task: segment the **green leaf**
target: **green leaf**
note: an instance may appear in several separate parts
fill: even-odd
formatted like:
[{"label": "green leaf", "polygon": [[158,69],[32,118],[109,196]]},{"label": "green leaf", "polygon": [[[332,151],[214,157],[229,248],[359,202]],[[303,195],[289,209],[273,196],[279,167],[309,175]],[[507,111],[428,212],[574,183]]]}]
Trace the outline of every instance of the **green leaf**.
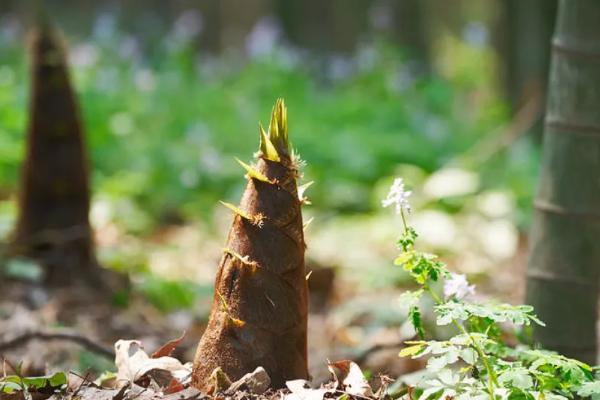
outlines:
[{"label": "green leaf", "polygon": [[577,390],[577,395],[585,397],[588,397],[594,395],[600,395],[600,381],[594,381],[590,382],[586,382],[581,385]]},{"label": "green leaf", "polygon": [[8,378],[14,377],[15,378],[19,378],[17,377],[12,376],[10,377],[7,377],[2,380],[0,380],[0,393],[14,393],[14,392],[23,390],[23,387],[21,383],[20,379],[16,382]]},{"label": "green leaf", "polygon": [[509,369],[501,374],[498,378],[498,382],[504,385],[510,387],[514,387],[523,390],[527,390],[533,387],[534,383],[532,378],[527,369],[522,367],[518,367]]},{"label": "green leaf", "polygon": [[394,264],[400,266],[405,264],[412,260],[414,256],[414,252],[412,251],[402,252],[394,261]]},{"label": "green leaf", "polygon": [[53,387],[58,387],[67,384],[67,376],[65,373],[61,372],[57,372],[48,378],[48,383]]},{"label": "green leaf", "polygon": [[418,335],[420,339],[424,338],[425,334],[424,333],[424,329],[422,323],[422,319],[420,310],[418,306],[414,306],[410,308],[409,313],[409,318],[414,328]]},{"label": "green leaf", "polygon": [[478,358],[478,354],[477,353],[473,348],[468,347],[460,350],[459,355],[459,357],[469,365],[473,365],[477,362]]},{"label": "green leaf", "polygon": [[542,323],[533,313],[533,307],[524,305],[497,304],[493,303],[482,304],[468,303],[464,303],[456,301],[448,301],[448,302],[435,306],[435,310],[438,317],[437,322],[440,325],[447,325],[453,320],[466,321],[473,317],[486,318],[499,323],[506,322],[510,322],[516,325],[530,325],[532,321],[533,323]]},{"label": "green leaf", "polygon": [[399,353],[399,357],[405,357],[417,355],[418,353],[422,351],[425,346],[424,344],[415,344],[417,345],[413,345],[403,348]]},{"label": "green leaf", "polygon": [[21,377],[13,375],[0,378],[0,388],[2,392],[7,393],[33,388],[34,389],[40,389],[49,387],[54,388],[59,388],[67,384],[67,377],[65,373],[61,372],[56,373],[51,375],[34,377]]},{"label": "green leaf", "polygon": [[4,273],[7,277],[32,281],[36,282],[40,281],[43,275],[43,269],[39,263],[33,260],[26,259],[22,258],[15,258],[7,261],[4,267]]},{"label": "green leaf", "polygon": [[409,309],[417,305],[424,291],[422,290],[415,291],[406,291],[401,294],[398,300],[399,306],[404,308]]},{"label": "green leaf", "polygon": [[430,358],[427,364],[427,369],[435,372],[440,371],[448,365],[453,364],[458,361],[459,357],[459,349],[453,346],[449,346],[444,348],[444,353],[439,356]]}]

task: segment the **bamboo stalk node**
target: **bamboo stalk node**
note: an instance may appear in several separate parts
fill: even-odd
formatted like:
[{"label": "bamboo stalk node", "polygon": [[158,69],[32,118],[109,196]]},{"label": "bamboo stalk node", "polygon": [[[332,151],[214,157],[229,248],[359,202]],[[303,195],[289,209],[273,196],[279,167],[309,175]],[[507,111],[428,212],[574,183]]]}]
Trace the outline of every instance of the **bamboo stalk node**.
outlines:
[{"label": "bamboo stalk node", "polygon": [[594,49],[585,48],[580,46],[575,46],[571,44],[566,43],[558,38],[555,38],[552,42],[552,48],[555,54],[562,54],[566,56],[570,56],[579,58],[583,59],[587,61],[596,62],[600,62],[600,53]]},{"label": "bamboo stalk node", "polygon": [[551,128],[554,132],[558,131],[562,133],[572,134],[576,134],[595,137],[600,137],[600,126],[586,125],[565,121],[561,121],[557,119],[546,119],[545,124],[546,128]]},{"label": "bamboo stalk node", "polygon": [[553,214],[572,217],[597,220],[600,219],[600,214],[591,211],[571,209],[555,204],[549,201],[545,201],[537,198],[534,202],[534,208],[539,211],[544,211],[542,212]]}]

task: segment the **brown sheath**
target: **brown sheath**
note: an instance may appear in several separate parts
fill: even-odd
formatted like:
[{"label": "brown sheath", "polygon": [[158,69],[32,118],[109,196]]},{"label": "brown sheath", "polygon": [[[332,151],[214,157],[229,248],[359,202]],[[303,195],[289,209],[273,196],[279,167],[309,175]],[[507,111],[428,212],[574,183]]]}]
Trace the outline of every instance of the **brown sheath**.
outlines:
[{"label": "brown sheath", "polygon": [[288,379],[308,379],[307,360],[307,286],[304,259],[305,247],[301,209],[302,200],[299,196],[296,181],[298,174],[297,162],[289,150],[286,110],[282,100],[278,100],[274,108],[268,135],[261,129],[261,147],[255,167],[241,163],[247,171],[248,183],[239,208],[225,203],[235,214],[215,281],[215,292],[208,326],[199,344],[194,362],[193,385],[207,391],[211,389],[210,375],[218,366],[234,381],[261,365],[270,375],[273,388],[283,387]]},{"label": "brown sheath", "polygon": [[31,43],[32,63],[31,70],[32,82],[26,156],[22,170],[18,219],[12,246],[13,254],[38,259],[45,268],[45,280],[51,284],[66,284],[77,278],[90,277],[90,270],[97,265],[95,260],[88,214],[90,205],[88,173],[88,161],[85,147],[83,130],[75,95],[70,84],[64,50],[58,33],[44,22],[32,34]]}]

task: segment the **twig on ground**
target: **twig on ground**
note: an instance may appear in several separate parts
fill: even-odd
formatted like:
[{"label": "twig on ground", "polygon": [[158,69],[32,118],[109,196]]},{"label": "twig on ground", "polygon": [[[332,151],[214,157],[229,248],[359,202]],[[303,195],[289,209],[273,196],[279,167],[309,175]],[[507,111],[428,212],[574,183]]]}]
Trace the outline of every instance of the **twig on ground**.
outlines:
[{"label": "twig on ground", "polygon": [[93,382],[89,379],[90,373],[91,372],[87,372],[85,376],[82,379],[82,380],[74,392],[73,391],[72,397],[76,397],[79,393],[82,387],[88,382]]},{"label": "twig on ground", "polygon": [[73,342],[91,351],[114,360],[115,354],[113,349],[100,343],[96,342],[89,338],[75,332],[65,331],[30,331],[19,335],[11,339],[4,341],[0,341],[0,352],[8,350],[22,346],[33,340],[49,341],[58,340]]},{"label": "twig on ground", "polygon": [[[83,376],[72,370],[68,372],[70,373],[69,374],[76,376],[76,377],[81,379],[83,384],[85,384],[85,386],[88,386],[100,389],[102,388],[101,386],[94,383],[94,381],[88,379],[88,378],[90,374],[88,373],[87,372],[85,376]],[[78,389],[77,393],[80,390]],[[74,394],[75,395],[76,391]]]}]

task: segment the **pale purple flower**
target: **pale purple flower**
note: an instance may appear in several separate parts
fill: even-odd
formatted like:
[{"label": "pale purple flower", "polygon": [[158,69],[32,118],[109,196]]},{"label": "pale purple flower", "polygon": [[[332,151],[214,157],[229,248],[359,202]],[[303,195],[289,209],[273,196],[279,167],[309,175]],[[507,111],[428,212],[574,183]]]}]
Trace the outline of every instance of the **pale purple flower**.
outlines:
[{"label": "pale purple flower", "polygon": [[382,199],[382,205],[384,208],[394,204],[395,208],[395,212],[400,215],[403,209],[405,211],[408,213],[412,212],[408,199],[412,193],[411,191],[406,191],[404,185],[402,178],[396,178],[393,183],[387,196],[383,201]]},{"label": "pale purple flower", "polygon": [[96,46],[90,43],[83,43],[72,47],[69,56],[69,60],[72,65],[80,67],[93,67],[97,62],[99,58],[99,52]]},{"label": "pale purple flower", "polygon": [[176,20],[173,27],[172,34],[177,41],[182,42],[186,42],[192,39],[202,32],[203,26],[203,19],[201,14],[196,10],[191,9],[183,12]]},{"label": "pale purple flower", "polygon": [[464,274],[450,273],[450,278],[445,280],[444,285],[444,296],[447,298],[453,297],[459,300],[464,298],[475,294],[475,286],[469,284]]},{"label": "pale purple flower", "polygon": [[282,34],[282,29],[278,20],[270,16],[268,16],[260,19],[253,28],[246,38],[246,45],[245,45],[247,53],[253,58],[264,56],[273,52],[281,38]]}]

